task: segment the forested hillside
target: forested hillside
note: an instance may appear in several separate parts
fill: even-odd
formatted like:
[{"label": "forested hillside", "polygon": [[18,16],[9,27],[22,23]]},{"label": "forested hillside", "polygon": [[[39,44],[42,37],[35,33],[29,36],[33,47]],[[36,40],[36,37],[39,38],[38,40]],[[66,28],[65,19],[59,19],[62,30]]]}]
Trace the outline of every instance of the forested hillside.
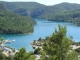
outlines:
[{"label": "forested hillside", "polygon": [[51,6],[47,6],[46,11],[41,15],[48,15],[49,17],[49,15],[57,13],[63,11],[75,10],[80,9],[80,4],[68,3],[65,2]]},{"label": "forested hillside", "polygon": [[48,16],[50,16],[56,13],[63,11],[75,10],[80,9],[80,4],[68,3],[65,2],[58,4],[50,6],[48,6],[35,2],[2,2],[6,7],[9,11],[12,11],[21,15],[26,16],[27,16],[27,15],[32,17],[35,18],[38,16],[42,17],[43,15],[43,17]]},{"label": "forested hillside", "polygon": [[37,8],[45,7],[46,5],[41,4],[36,2],[2,2],[5,6],[6,4],[6,8],[11,11],[14,11],[18,9],[23,8],[27,9],[28,11],[32,11],[36,9]]},{"label": "forested hillside", "polygon": [[[35,31],[33,30],[33,26],[34,26],[36,22],[31,18],[26,16],[26,17],[21,16],[17,14],[10,12],[6,10],[4,12],[5,6],[6,5],[0,4],[0,34],[16,34],[25,33],[29,33]],[[2,12],[2,10],[3,10],[3,11]]]},{"label": "forested hillside", "polygon": [[80,10],[74,10],[72,11],[73,10],[69,11],[59,12],[58,13],[50,15],[51,16],[39,16],[38,18],[46,19],[54,21],[59,21],[66,22],[70,22],[74,23],[79,26],[80,24]]},{"label": "forested hillside", "polygon": [[6,6],[7,10],[11,11],[20,15],[25,16],[29,16],[33,18],[37,18],[51,20],[59,21],[70,22],[77,24],[75,25],[80,25],[80,24],[79,21],[80,23],[79,19],[80,17],[79,18],[80,12],[79,13],[80,8],[80,4],[73,3],[69,3],[65,2],[58,4],[50,6],[48,6],[35,2],[0,2],[2,3]]},{"label": "forested hillside", "polygon": [[46,5],[41,4],[36,2],[0,2],[3,3],[5,5],[8,10],[19,14],[25,16],[31,16],[35,17],[33,15],[37,16],[41,14],[42,12],[43,14],[43,11],[46,6]]}]

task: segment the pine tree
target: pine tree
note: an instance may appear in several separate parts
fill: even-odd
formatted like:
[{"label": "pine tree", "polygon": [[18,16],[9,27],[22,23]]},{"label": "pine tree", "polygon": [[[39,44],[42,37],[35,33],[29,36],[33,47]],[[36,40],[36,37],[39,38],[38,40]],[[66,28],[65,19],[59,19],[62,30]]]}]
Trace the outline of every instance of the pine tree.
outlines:
[{"label": "pine tree", "polygon": [[58,25],[58,31],[56,28],[55,30],[52,35],[53,36],[51,36],[48,38],[43,46],[43,50],[47,53],[46,54],[43,58],[42,60],[67,60],[69,54],[70,48],[70,46],[72,42],[71,43],[71,38],[68,38],[66,35],[66,31],[67,33],[66,28],[65,26]]}]

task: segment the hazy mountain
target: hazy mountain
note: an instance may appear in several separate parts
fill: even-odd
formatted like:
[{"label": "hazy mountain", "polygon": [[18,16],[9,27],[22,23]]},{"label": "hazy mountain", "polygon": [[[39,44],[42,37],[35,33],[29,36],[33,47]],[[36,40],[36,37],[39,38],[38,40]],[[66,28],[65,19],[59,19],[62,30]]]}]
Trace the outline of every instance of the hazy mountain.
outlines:
[{"label": "hazy mountain", "polygon": [[0,3],[0,11],[6,11],[7,10],[4,4]]},{"label": "hazy mountain", "polygon": [[35,18],[39,16],[43,18],[45,16],[50,16],[54,14],[62,11],[75,10],[80,9],[80,4],[71,3],[67,3],[65,2],[51,6],[47,6],[36,2],[2,2],[6,7],[7,9],[21,15],[26,16],[27,16],[27,15]]},{"label": "hazy mountain", "polygon": [[[44,9],[46,6],[42,4],[40,4],[36,2],[2,2],[6,7],[9,11],[13,11],[14,12],[24,16],[27,15],[31,16],[31,14],[34,15],[34,13],[37,9],[37,13],[38,11],[38,10],[42,9],[40,10],[44,10]],[[38,14],[39,14],[39,13],[38,12]]]},{"label": "hazy mountain", "polygon": [[80,5],[79,4],[67,3],[64,2],[64,3],[57,4],[52,6],[48,6],[35,2],[1,2],[4,3],[7,9],[14,12],[24,16],[28,15],[34,17],[36,17],[42,14],[43,15],[48,15],[51,14],[49,15],[62,11],[71,10],[75,10],[80,8]]},{"label": "hazy mountain", "polygon": [[51,16],[59,12],[67,11],[80,9],[80,4],[67,3],[59,3],[61,4],[57,4],[52,6],[48,6],[45,10],[46,11],[39,16],[39,17],[43,18],[48,17],[53,17]]}]

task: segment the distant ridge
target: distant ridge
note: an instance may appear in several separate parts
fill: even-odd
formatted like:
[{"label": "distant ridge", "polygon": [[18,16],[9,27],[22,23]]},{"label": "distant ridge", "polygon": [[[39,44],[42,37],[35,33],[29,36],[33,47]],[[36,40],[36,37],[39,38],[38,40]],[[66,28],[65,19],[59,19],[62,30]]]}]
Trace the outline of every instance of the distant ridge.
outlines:
[{"label": "distant ridge", "polygon": [[7,10],[5,5],[2,3],[0,3],[0,11],[6,11]]},{"label": "distant ridge", "polygon": [[55,13],[63,11],[74,10],[80,9],[80,4],[73,3],[69,3],[65,2],[58,4],[50,6],[48,6],[35,2],[7,2],[1,1],[1,3],[3,3],[9,11],[11,11],[24,16],[30,16],[34,18],[39,17],[37,16],[41,16],[45,15],[43,16],[48,15],[52,15],[52,12],[54,14]]}]

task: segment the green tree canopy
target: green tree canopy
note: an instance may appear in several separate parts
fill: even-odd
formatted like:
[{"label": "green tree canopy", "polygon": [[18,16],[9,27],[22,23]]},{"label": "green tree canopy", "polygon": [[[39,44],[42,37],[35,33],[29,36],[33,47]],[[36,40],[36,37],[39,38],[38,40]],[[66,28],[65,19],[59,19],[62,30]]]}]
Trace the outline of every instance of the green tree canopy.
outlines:
[{"label": "green tree canopy", "polygon": [[15,54],[14,59],[15,60],[31,60],[29,59],[35,60],[35,57],[31,55],[33,54],[30,52],[26,52],[26,49],[25,48],[21,48],[18,53]]},{"label": "green tree canopy", "polygon": [[[59,24],[58,29],[58,31],[56,28],[52,35],[48,38],[43,46],[43,50],[47,53],[46,54],[43,58],[43,60],[67,60],[68,56],[70,53],[69,54],[70,48],[71,43],[72,45],[71,38],[68,38],[66,35],[66,31],[67,33],[66,28],[65,26],[60,26]],[[72,53],[71,52],[71,54],[72,54]],[[74,52],[74,54],[75,54],[75,53]],[[72,59],[73,59],[73,58],[72,57]]]}]

